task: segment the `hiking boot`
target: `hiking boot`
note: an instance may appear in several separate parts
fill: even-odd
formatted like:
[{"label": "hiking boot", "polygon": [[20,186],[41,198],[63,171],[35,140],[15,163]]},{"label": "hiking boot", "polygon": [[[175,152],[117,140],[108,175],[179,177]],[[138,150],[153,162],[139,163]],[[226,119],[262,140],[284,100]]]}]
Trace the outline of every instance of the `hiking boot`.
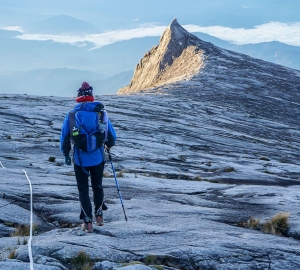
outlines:
[{"label": "hiking boot", "polygon": [[86,217],[84,219],[84,223],[82,225],[82,229],[87,233],[91,233],[93,232],[92,221],[90,218]]},{"label": "hiking boot", "polygon": [[82,225],[82,229],[87,233],[92,233],[93,231],[92,223],[83,223]]},{"label": "hiking boot", "polygon": [[102,210],[98,210],[96,214],[95,215],[95,222],[97,226],[102,226],[104,225],[103,212]]}]

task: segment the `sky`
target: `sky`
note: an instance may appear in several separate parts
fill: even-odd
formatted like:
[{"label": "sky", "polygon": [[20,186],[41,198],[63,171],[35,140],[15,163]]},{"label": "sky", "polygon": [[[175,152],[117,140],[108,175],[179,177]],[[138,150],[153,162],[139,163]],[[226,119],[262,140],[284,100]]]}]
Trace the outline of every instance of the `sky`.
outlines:
[{"label": "sky", "polygon": [[[9,1],[0,0],[0,30],[16,30],[20,32],[15,38],[26,40],[49,40],[61,43],[67,43],[77,46],[83,46],[87,43],[93,44],[93,50],[115,42],[150,36],[161,36],[168,25],[174,18],[190,32],[201,32],[238,45],[275,41],[295,46],[300,46],[300,0],[290,0],[214,0],[209,2],[205,0],[192,0],[184,1],[174,0],[154,1],[138,0],[89,0],[85,1],[67,0],[63,1],[51,0],[44,1],[32,0],[21,0]],[[58,33],[60,34],[38,33],[34,32],[35,25],[57,15],[66,15],[94,25],[100,30],[96,33],[90,34]]]}]

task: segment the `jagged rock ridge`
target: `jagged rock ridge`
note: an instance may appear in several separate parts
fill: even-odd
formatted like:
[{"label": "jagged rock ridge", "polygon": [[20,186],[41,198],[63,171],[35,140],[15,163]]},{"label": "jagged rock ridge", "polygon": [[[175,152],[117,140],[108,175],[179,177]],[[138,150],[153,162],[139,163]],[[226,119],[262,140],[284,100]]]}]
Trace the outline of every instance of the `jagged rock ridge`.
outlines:
[{"label": "jagged rock ridge", "polygon": [[178,82],[187,81],[197,86],[197,90],[216,88],[220,90],[237,89],[260,89],[262,88],[270,90],[274,89],[292,89],[299,78],[299,71],[275,64],[253,58],[249,56],[220,48],[208,42],[203,41],[186,31],[175,19],[166,30],[162,36],[159,45],[147,52],[136,67],[133,78],[129,86],[122,88],[118,91],[119,94],[133,92]]},{"label": "jagged rock ridge", "polygon": [[137,65],[135,71],[133,78],[130,85],[119,90],[119,93],[129,92],[164,84],[179,81],[185,78],[190,78],[204,66],[203,55],[203,51],[197,46],[199,39],[188,32],[174,19],[172,22],[162,35],[159,45],[154,47],[144,55],[144,56]]}]

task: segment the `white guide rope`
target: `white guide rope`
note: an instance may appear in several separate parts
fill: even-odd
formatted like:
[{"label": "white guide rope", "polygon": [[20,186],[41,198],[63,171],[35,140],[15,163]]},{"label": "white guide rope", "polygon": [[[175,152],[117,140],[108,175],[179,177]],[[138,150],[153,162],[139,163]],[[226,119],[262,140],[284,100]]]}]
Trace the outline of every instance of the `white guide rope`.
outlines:
[{"label": "white guide rope", "polygon": [[23,173],[24,172],[27,179],[29,183],[30,189],[30,237],[28,243],[28,250],[30,262],[30,270],[34,270],[33,266],[33,262],[31,246],[32,237],[32,233],[33,215],[32,197],[32,188],[30,180],[27,175],[26,171],[22,169]]},{"label": "white guide rope", "polygon": [[[30,180],[25,170],[21,170],[24,172],[27,179],[29,183],[30,189],[30,237],[28,243],[28,250],[30,262],[30,270],[34,270],[33,266],[33,262],[31,246],[32,237],[32,233],[33,215],[32,197],[32,188]],[[0,166],[3,168],[5,168],[2,164],[0,160]]]}]

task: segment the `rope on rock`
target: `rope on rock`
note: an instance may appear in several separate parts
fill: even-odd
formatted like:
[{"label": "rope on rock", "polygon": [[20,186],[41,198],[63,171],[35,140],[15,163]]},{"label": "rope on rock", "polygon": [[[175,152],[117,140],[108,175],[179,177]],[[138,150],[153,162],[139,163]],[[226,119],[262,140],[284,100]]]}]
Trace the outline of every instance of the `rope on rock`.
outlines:
[{"label": "rope on rock", "polygon": [[[22,169],[23,173],[24,172],[29,184],[30,190],[30,235],[28,243],[28,250],[30,262],[30,270],[34,270],[33,266],[32,249],[31,251],[32,234],[33,220],[33,216],[32,195],[32,189],[31,182],[25,170]],[[2,164],[0,160],[0,166],[3,168],[5,168]]]},{"label": "rope on rock", "polygon": [[32,189],[31,182],[25,170],[22,169],[23,173],[24,172],[27,179],[29,183],[30,189],[30,237],[28,243],[28,250],[30,262],[30,270],[33,270],[33,262],[31,246],[32,236],[32,232],[33,218],[33,214],[32,197]]}]

